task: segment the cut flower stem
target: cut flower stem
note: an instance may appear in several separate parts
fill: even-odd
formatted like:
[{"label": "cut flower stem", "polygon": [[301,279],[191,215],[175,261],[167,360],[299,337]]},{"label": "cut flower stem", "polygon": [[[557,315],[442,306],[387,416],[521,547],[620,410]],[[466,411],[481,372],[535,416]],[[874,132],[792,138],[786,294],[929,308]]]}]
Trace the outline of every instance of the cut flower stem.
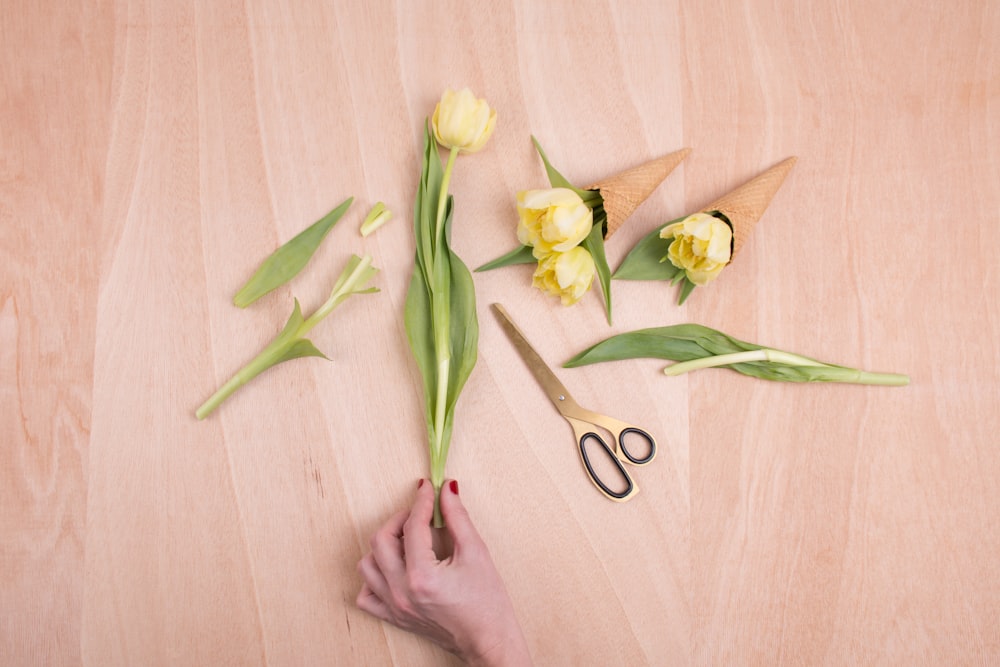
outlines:
[{"label": "cut flower stem", "polygon": [[199,420],[205,418],[238,389],[267,369],[282,362],[305,356],[318,356],[327,358],[304,336],[346,299],[355,294],[375,292],[376,288],[364,287],[378,270],[371,266],[372,256],[352,257],[336,282],[327,301],[308,318],[303,319],[298,301],[295,301],[293,312],[282,331],[254,359],[241,369],[198,408],[195,414]]},{"label": "cut flower stem", "polygon": [[768,348],[764,348],[756,350],[717,355],[675,363],[663,369],[666,376],[677,376],[695,370],[753,362],[770,362],[790,366],[823,368],[824,379],[845,383],[890,386],[907,386],[910,380],[906,375],[891,373],[877,373],[830,365],[795,354]]}]

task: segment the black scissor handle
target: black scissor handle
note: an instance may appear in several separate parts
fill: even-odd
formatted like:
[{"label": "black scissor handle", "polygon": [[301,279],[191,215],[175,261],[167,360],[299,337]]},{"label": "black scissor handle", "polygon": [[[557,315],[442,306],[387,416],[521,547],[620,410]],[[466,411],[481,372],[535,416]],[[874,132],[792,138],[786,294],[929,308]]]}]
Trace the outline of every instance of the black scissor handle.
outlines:
[{"label": "black scissor handle", "polygon": [[[582,458],[589,476],[602,492],[613,500],[624,500],[631,496],[635,487],[634,483],[621,462],[612,449],[601,436],[593,432],[587,432],[580,439],[578,443]],[[627,486],[624,491],[615,491],[606,485],[600,478],[594,469],[589,456],[586,444],[589,439],[595,440],[607,455],[620,473]]]},{"label": "black scissor handle", "polygon": [[[654,457],[656,453],[656,445],[655,441],[649,433],[637,427],[629,427],[622,430],[618,435],[618,442],[620,451],[632,464],[639,465],[643,465],[649,463]],[[649,448],[648,454],[641,458],[633,456],[626,444],[626,435],[633,434],[647,443]]]}]

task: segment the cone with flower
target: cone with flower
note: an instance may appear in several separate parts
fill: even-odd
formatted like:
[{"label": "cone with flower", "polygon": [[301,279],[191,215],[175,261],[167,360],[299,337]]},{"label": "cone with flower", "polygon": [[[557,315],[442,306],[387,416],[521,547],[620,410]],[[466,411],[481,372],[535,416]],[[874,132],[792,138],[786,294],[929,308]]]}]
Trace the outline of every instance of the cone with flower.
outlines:
[{"label": "cone with flower", "polygon": [[628,280],[666,280],[681,284],[678,303],[683,304],[695,287],[711,283],[730,264],[769,205],[796,161],[796,157],[789,157],[691,215],[674,220],[658,227],[639,241],[626,257],[612,278]]},{"label": "cone with flower", "polygon": [[484,271],[514,264],[537,263],[532,282],[534,286],[560,299],[563,305],[573,305],[589,290],[596,274],[602,290],[608,323],[612,322],[612,307],[610,287],[611,273],[605,256],[604,241],[613,235],[689,153],[691,149],[683,149],[644,163],[582,189],[574,186],[552,166],[537,140],[531,137],[543,162],[551,185],[549,189],[520,191],[517,195],[518,226],[517,236],[521,246],[475,270]]}]

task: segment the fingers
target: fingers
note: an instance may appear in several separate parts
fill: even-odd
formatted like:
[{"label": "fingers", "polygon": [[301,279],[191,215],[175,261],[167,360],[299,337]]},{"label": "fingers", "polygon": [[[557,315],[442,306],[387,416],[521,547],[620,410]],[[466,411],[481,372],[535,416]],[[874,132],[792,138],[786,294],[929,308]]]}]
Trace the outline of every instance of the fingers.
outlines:
[{"label": "fingers", "polygon": [[382,620],[391,622],[391,613],[387,606],[379,597],[367,583],[364,583],[356,599],[356,604],[358,608]]},{"label": "fingers", "polygon": [[370,553],[364,556],[358,564],[358,570],[362,577],[363,581],[362,591],[366,589],[376,596],[381,600],[391,600],[391,594],[390,587],[388,582],[380,570],[372,554]]},{"label": "fingers", "polygon": [[405,568],[402,539],[403,526],[409,513],[405,510],[392,516],[373,536],[370,543],[374,560],[382,574],[390,583],[398,581],[405,573]]},{"label": "fingers", "polygon": [[445,524],[452,536],[455,546],[456,554],[463,544],[468,546],[483,542],[474,526],[468,513],[461,501],[458,491],[458,484],[456,480],[448,480],[442,487],[440,500],[441,510],[445,520]]},{"label": "fingers", "polygon": [[433,550],[430,524],[433,513],[434,497],[433,485],[426,480],[421,480],[413,506],[403,527],[403,543],[407,559],[407,566],[420,566],[437,561]]}]

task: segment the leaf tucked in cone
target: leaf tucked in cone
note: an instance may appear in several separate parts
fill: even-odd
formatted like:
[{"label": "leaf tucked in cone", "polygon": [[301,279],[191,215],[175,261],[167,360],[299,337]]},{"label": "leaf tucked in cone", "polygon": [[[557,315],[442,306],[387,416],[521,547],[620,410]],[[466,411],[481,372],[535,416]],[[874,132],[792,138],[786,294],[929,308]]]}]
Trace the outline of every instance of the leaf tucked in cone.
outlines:
[{"label": "leaf tucked in cone", "polygon": [[607,229],[605,238],[610,238],[615,231],[622,226],[627,219],[635,210],[684,159],[690,152],[691,148],[685,148],[627,170],[589,186],[585,190],[599,190],[604,202],[604,209],[607,215]]},{"label": "leaf tucked in cone", "polygon": [[748,237],[754,226],[761,217],[796,161],[797,157],[790,157],[781,162],[703,208],[701,212],[719,211],[728,218],[733,228],[733,243],[732,258],[736,255]]}]

